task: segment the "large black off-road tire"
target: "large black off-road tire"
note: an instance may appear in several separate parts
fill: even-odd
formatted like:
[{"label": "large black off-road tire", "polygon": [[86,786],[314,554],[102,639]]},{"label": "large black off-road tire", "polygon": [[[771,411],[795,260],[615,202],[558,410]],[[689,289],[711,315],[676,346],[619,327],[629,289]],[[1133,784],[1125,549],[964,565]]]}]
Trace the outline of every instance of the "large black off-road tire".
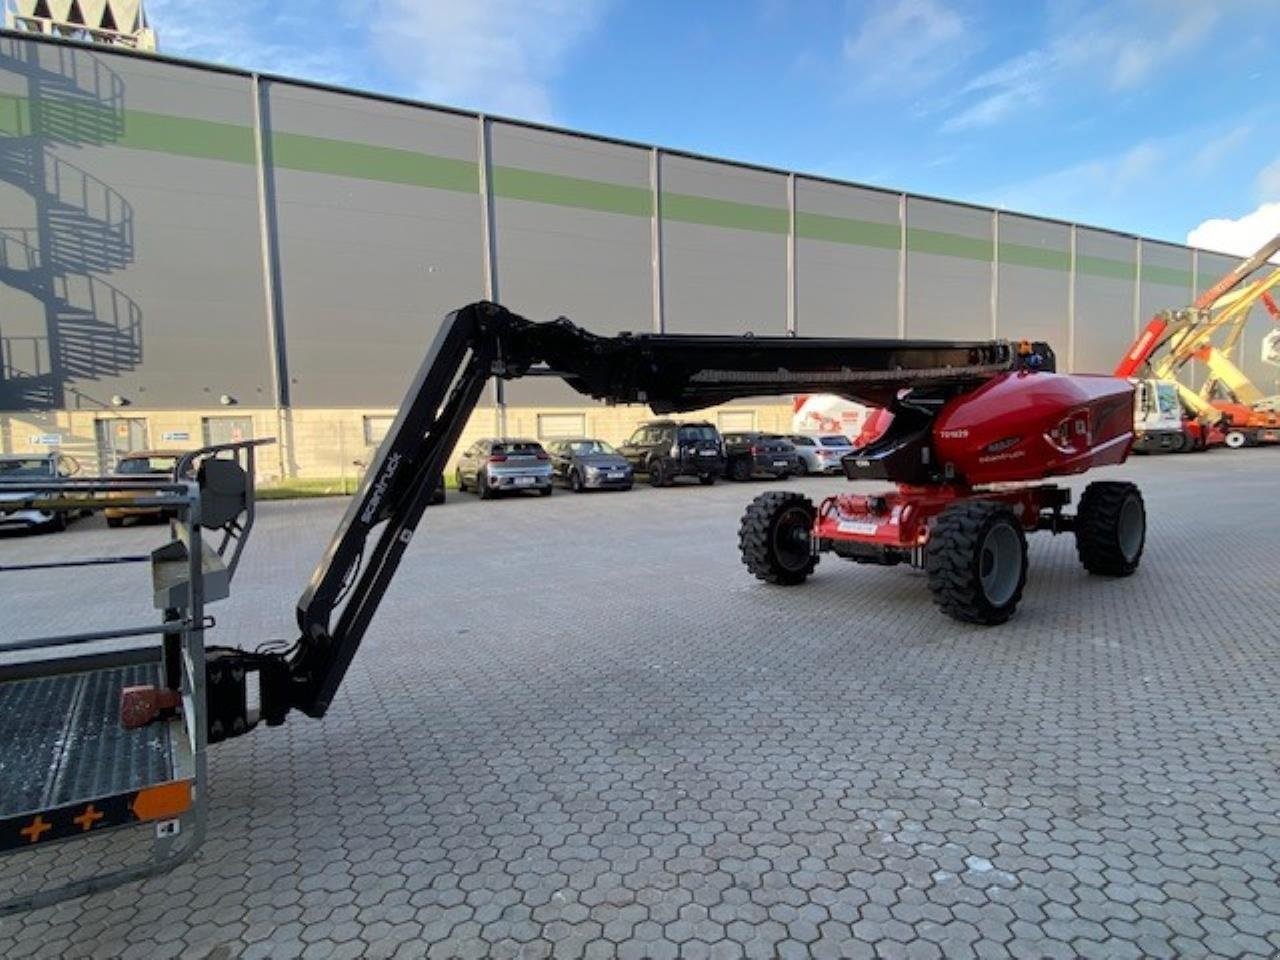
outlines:
[{"label": "large black off-road tire", "polygon": [[965,501],[951,505],[936,518],[925,549],[925,569],[933,600],[946,615],[961,621],[985,625],[1003,624],[1013,615],[1021,598],[1027,575],[1027,550],[1024,530],[1011,509],[1004,504],[987,501]]},{"label": "large black off-road tire", "polygon": [[653,458],[648,465],[648,477],[650,485],[654,487],[663,487],[667,486],[672,482],[665,462],[660,458]]},{"label": "large black off-road tire", "polygon": [[1076,547],[1081,563],[1089,573],[1117,577],[1130,575],[1138,568],[1145,545],[1146,523],[1145,504],[1138,488],[1134,483],[1114,481],[1099,481],[1089,484],[1080,499],[1075,522]]},{"label": "large black off-road tire", "polygon": [[813,502],[802,494],[790,492],[772,492],[760,495],[749,505],[741,520],[739,540],[742,561],[756,578],[769,583],[788,586],[800,584],[813,572],[818,560],[812,548],[812,536],[816,510]]},{"label": "large black off-road tire", "polygon": [[742,456],[731,461],[729,465],[729,475],[732,480],[740,482],[749,481],[753,475],[753,466],[750,460]]}]

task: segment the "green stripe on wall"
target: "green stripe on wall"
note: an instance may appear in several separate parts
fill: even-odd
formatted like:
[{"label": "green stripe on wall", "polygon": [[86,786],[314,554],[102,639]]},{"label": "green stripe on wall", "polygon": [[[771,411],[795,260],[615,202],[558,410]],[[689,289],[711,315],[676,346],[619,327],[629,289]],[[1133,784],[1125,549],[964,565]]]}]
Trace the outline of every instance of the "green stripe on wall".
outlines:
[{"label": "green stripe on wall", "polygon": [[991,262],[993,258],[993,242],[989,239],[977,239],[944,232],[909,227],[907,231],[907,251],[961,258],[985,262]]},{"label": "green stripe on wall", "polygon": [[1130,262],[1118,261],[1093,256],[1077,255],[1077,273],[1100,277],[1134,281],[1137,276],[1137,269],[1135,264]]},{"label": "green stripe on wall", "polygon": [[0,135],[11,136],[24,135],[29,129],[29,119],[27,115],[25,98],[0,93]]},{"label": "green stripe on wall", "polygon": [[123,129],[115,141],[117,145],[129,148],[247,164],[254,163],[254,147],[252,130],[244,126],[130,110],[124,113]]},{"label": "green stripe on wall", "polygon": [[1192,286],[1192,275],[1191,270],[1144,264],[1141,271],[1141,281],[1181,287],[1189,290]]},{"label": "green stripe on wall", "polygon": [[493,187],[495,195],[500,197],[632,216],[651,217],[653,210],[651,193],[648,189],[503,166],[495,166],[493,170]]},{"label": "green stripe on wall", "polygon": [[1010,265],[1060,271],[1068,271],[1070,267],[1070,252],[1010,243],[1000,242],[998,258],[1001,265]]},{"label": "green stripe on wall", "polygon": [[194,119],[139,110],[116,111],[99,104],[53,97],[43,98],[34,109],[27,97],[0,96],[0,133],[11,136],[35,134],[60,142],[92,145],[105,144],[177,155],[252,164],[254,158],[252,129],[243,125]]},{"label": "green stripe on wall", "polygon": [[405,150],[291,133],[278,132],[271,135],[272,159],[275,165],[288,169],[383,182],[472,193],[479,192],[478,166],[474,162]]},{"label": "green stripe on wall", "polygon": [[[27,97],[0,93],[0,136],[28,136],[34,131],[57,142],[116,145],[127,148],[245,164],[255,163],[252,127],[136,110],[121,111],[75,99],[44,97],[34,112]],[[469,193],[479,193],[479,169],[475,162],[395,148],[277,131],[271,135],[272,158],[279,168]],[[649,189],[510,167],[494,167],[493,190],[498,197],[645,218],[654,213]],[[788,233],[789,217],[785,209],[675,193],[662,193],[660,211],[665,220],[783,235]],[[798,211],[795,216],[797,237],[871,248],[897,250],[901,234],[898,225]],[[907,250],[989,263],[992,259],[992,241],[919,228],[907,229]],[[1068,253],[1009,243],[999,243],[1000,263],[1062,271],[1070,269]],[[1101,257],[1077,256],[1078,274],[1132,281],[1138,276],[1135,264]],[[1193,278],[1189,270],[1150,265],[1141,270],[1144,282],[1191,288]]]},{"label": "green stripe on wall", "polygon": [[901,231],[897,224],[890,224],[797,211],[795,217],[796,233],[798,237],[858,246],[896,250],[900,247]]},{"label": "green stripe on wall", "polygon": [[789,232],[789,216],[787,210],[776,208],[675,193],[662,192],[660,202],[661,216],[667,220],[785,235]]}]

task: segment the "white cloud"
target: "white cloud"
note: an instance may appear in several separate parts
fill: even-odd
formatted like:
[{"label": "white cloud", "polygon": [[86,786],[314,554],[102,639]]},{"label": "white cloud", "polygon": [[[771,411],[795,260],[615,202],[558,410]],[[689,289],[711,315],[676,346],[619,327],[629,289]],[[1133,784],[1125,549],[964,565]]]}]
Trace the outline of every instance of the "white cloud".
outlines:
[{"label": "white cloud", "polygon": [[1280,157],[1277,158],[1261,170],[1257,176],[1257,186],[1259,194],[1263,200],[1280,200]]},{"label": "white cloud", "polygon": [[551,87],[574,47],[596,26],[609,0],[379,0],[289,0],[237,0],[235,4],[193,0],[148,0],[149,15],[157,28],[162,52],[343,85],[368,86],[371,75],[378,80],[376,67],[385,66],[404,93],[433,101],[538,120],[550,120],[555,115]]},{"label": "white cloud", "polygon": [[551,83],[563,68],[572,49],[596,26],[603,12],[604,0],[389,0],[381,6],[372,38],[374,49],[390,68],[411,84],[416,94],[426,99],[537,120],[553,119]]},{"label": "white cloud", "polygon": [[1257,209],[1236,219],[1220,218],[1206,220],[1190,231],[1187,236],[1187,245],[1243,257],[1253,253],[1269,240],[1280,233],[1280,202],[1262,203]]},{"label": "white cloud", "polygon": [[1168,144],[1149,140],[1141,142],[1118,154],[1072,165],[1001,188],[986,200],[994,205],[1009,209],[1023,210],[1070,218],[1074,209],[1095,204],[1099,199],[1126,199],[1137,186],[1164,172],[1169,152]]},{"label": "white cloud", "polygon": [[987,70],[962,86],[957,93],[941,98],[941,110],[952,114],[941,125],[942,132],[953,133],[990,127],[1041,106],[1052,93],[1098,83],[1117,93],[1138,89],[1160,66],[1182,62],[1203,43],[1220,18],[1221,6],[1233,0],[1220,0],[1217,5],[1195,0],[1120,0],[1091,10],[1066,1],[1051,6],[1051,21],[1043,43]]},{"label": "white cloud", "polygon": [[1254,128],[1251,123],[1242,123],[1225,133],[1211,136],[1205,144],[1195,154],[1191,161],[1190,167],[1193,172],[1202,175],[1212,174],[1222,162],[1238,151],[1252,136]]},{"label": "white cloud", "polygon": [[1058,4],[1051,8],[1055,14],[1051,35],[1050,49],[1055,59],[1065,67],[1086,70],[1101,76],[1112,90],[1123,91],[1136,89],[1159,68],[1177,64],[1204,41],[1232,0],[1222,0],[1212,3],[1201,0],[1120,0],[1083,13],[1076,4]]},{"label": "white cloud", "polygon": [[942,0],[876,0],[854,34],[844,40],[844,58],[854,71],[857,85],[868,93],[908,93],[922,89],[957,66],[971,51],[972,41],[966,20]]},{"label": "white cloud", "polygon": [[[330,0],[297,0],[285,11],[273,0],[239,0],[232,15],[223,4],[197,0],[147,0],[148,16],[157,33],[160,52],[226,64],[231,66],[344,85],[353,83],[349,51],[342,50],[344,36],[349,41],[356,23],[352,14],[364,7],[369,0],[352,0],[343,17],[335,17]],[[310,34],[299,29],[304,23],[319,26],[316,35],[334,38],[328,43],[310,42]]]}]

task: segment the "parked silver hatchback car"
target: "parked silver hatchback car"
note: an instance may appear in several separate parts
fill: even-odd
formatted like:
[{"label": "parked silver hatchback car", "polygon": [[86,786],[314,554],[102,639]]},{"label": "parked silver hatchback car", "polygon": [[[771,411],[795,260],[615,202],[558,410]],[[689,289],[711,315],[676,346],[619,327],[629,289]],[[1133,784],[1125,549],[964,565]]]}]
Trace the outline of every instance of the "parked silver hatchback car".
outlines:
[{"label": "parked silver hatchback car", "polygon": [[504,492],[535,490],[541,495],[548,496],[552,494],[552,467],[549,455],[536,440],[497,438],[483,438],[475,442],[462,453],[455,472],[458,488],[463,491],[474,489],[481,499],[487,499]]},{"label": "parked silver hatchback car", "polygon": [[[25,481],[49,482],[73,476],[80,471],[79,463],[72,457],[58,453],[0,455],[0,480],[10,483]],[[69,520],[86,514],[79,512],[56,511],[36,509],[0,510],[0,529],[42,529],[54,531],[64,530]],[[0,503],[17,503],[31,498],[33,492],[10,488],[0,493]],[[48,494],[36,499],[47,499],[53,495]]]},{"label": "parked silver hatchback car", "polygon": [[788,438],[794,446],[799,458],[797,469],[798,475],[817,474],[837,474],[842,472],[841,459],[853,450],[853,446],[849,438],[836,434],[809,435],[793,435]]},{"label": "parked silver hatchback car", "polygon": [[608,443],[599,439],[582,438],[554,442],[548,445],[555,476],[574,492],[598,489],[610,489],[629,490],[633,486],[634,476],[631,464]]}]

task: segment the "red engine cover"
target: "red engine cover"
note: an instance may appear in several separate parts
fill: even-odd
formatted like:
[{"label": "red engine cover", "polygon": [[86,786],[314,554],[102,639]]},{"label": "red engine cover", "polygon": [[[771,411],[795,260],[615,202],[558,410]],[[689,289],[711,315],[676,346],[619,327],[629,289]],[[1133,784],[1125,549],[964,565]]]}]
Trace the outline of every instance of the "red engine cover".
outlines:
[{"label": "red engine cover", "polygon": [[1097,466],[1124,462],[1133,440],[1133,386],[1126,380],[1105,376],[1018,372],[999,375],[972,392],[955,397],[946,404],[933,425],[934,448],[941,466],[971,485],[1036,480],[1051,476],[1080,473]]}]

